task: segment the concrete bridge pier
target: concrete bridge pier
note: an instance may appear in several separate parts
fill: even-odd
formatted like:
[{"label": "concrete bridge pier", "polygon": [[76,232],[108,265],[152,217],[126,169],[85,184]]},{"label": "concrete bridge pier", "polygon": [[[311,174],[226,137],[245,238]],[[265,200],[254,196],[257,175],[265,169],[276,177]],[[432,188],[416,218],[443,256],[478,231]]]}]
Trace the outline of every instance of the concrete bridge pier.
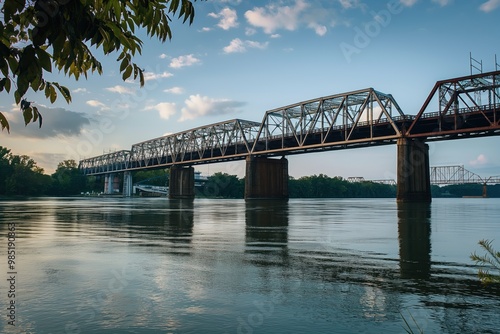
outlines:
[{"label": "concrete bridge pier", "polygon": [[109,174],[105,174],[104,193],[105,194],[114,194],[116,189],[117,190],[118,190],[120,181],[118,176],[114,173],[107,173]]},{"label": "concrete bridge pier", "polygon": [[417,139],[399,138],[397,144],[397,202],[431,202],[430,170],[429,163],[429,147],[424,141]]},{"label": "concrete bridge pier", "polygon": [[123,193],[122,193],[124,197],[131,197],[132,195],[133,185],[132,174],[130,171],[126,171],[124,172],[123,181]]},{"label": "concrete bridge pier", "polygon": [[169,185],[169,199],[194,199],[195,195],[194,180],[194,167],[189,167],[173,166],[170,168]]},{"label": "concrete bridge pier", "polygon": [[246,160],[245,194],[245,199],[288,199],[288,160],[284,158],[278,159],[273,159],[261,157],[255,157],[249,156]]}]

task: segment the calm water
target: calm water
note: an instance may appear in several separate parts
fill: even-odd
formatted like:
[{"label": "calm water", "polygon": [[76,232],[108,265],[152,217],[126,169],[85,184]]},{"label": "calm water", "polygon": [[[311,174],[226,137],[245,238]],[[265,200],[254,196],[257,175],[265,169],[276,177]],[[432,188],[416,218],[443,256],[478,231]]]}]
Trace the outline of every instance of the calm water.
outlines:
[{"label": "calm water", "polygon": [[[483,238],[496,239],[494,245],[500,250],[500,199],[437,199],[429,206],[398,206],[394,199],[291,200],[287,203],[246,202],[242,200],[196,200],[192,203],[172,201],[163,198],[143,199],[47,199],[0,201],[0,332],[7,333],[399,333],[405,333],[402,313],[417,334],[412,316],[425,333],[500,333],[500,289],[482,287],[477,280],[476,269],[468,257],[474,250],[483,253],[476,243]],[[16,327],[8,325],[7,223],[16,224]]]}]

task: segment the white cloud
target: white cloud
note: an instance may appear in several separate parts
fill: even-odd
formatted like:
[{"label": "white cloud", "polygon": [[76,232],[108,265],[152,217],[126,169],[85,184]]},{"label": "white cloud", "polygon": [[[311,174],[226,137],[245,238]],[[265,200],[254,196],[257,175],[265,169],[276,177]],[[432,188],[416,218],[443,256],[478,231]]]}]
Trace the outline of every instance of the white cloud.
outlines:
[{"label": "white cloud", "polygon": [[163,102],[155,105],[148,106],[143,109],[147,111],[151,110],[155,110],[158,111],[159,115],[162,119],[168,119],[176,113],[176,104],[174,103]]},{"label": "white cloud", "polygon": [[192,95],[187,99],[185,101],[185,107],[182,108],[181,113],[181,117],[179,121],[183,121],[197,118],[203,116],[209,116],[225,114],[232,114],[240,112],[239,108],[245,103],[230,100],[226,99],[215,99],[197,94],[198,95]]},{"label": "white cloud", "polygon": [[85,88],[78,88],[76,89],[75,89],[71,92],[76,93],[86,93],[89,91]]},{"label": "white cloud", "polygon": [[245,40],[244,41],[238,38],[236,38],[231,41],[229,45],[223,48],[224,53],[243,53],[247,51],[247,48],[254,48],[263,49],[267,48],[269,42],[261,43],[255,41]]},{"label": "white cloud", "polygon": [[133,91],[130,89],[126,87],[119,85],[117,85],[113,87],[104,88],[107,90],[111,92],[122,94],[133,94]]},{"label": "white cloud", "polygon": [[164,59],[168,57],[167,55],[163,53],[163,55],[162,53],[159,57],[160,59]]},{"label": "white cloud", "polygon": [[485,2],[480,6],[480,10],[484,12],[488,13],[494,10],[500,6],[500,0],[489,0]]},{"label": "white cloud", "polygon": [[109,109],[105,104],[97,100],[90,100],[86,101],[86,104],[92,107],[100,108],[104,110],[105,109]]},{"label": "white cloud", "polygon": [[245,49],[244,43],[241,39],[237,38],[235,39],[233,39],[228,46],[224,47],[223,49],[225,53],[235,53],[239,52],[241,53],[246,52],[246,47]]},{"label": "white cloud", "polygon": [[326,26],[318,24],[314,22],[312,22],[307,26],[310,28],[314,29],[317,35],[322,36],[323,36],[326,34],[327,30]]},{"label": "white cloud", "polygon": [[449,5],[452,1],[453,0],[433,0],[431,1],[440,5],[442,7]]},{"label": "white cloud", "polygon": [[401,3],[405,6],[410,7],[414,5],[418,0],[400,0]]},{"label": "white cloud", "polygon": [[257,31],[253,28],[247,28],[249,27],[245,28],[245,35],[247,36],[251,36],[255,34],[256,34]]},{"label": "white cloud", "polygon": [[[320,36],[326,35],[327,27],[319,22],[324,21],[331,21],[331,18],[334,13],[327,10],[315,8],[311,6],[304,0],[295,0],[294,6],[279,6],[274,4],[270,4],[265,7],[256,7],[246,12],[245,16],[249,24],[255,27],[260,28],[267,34],[275,35],[275,32],[281,29],[292,31],[296,30],[302,25],[312,29]],[[348,0],[353,5],[359,2],[356,0]]]},{"label": "white cloud", "polygon": [[188,54],[190,55],[185,55],[177,57],[172,59],[171,62],[169,66],[172,68],[180,68],[193,65],[200,62],[200,59],[196,58],[193,54]]},{"label": "white cloud", "polygon": [[165,71],[161,73],[144,72],[144,79],[145,81],[154,80],[171,77],[173,76],[173,74],[169,72]]},{"label": "white cloud", "polygon": [[184,93],[184,89],[181,87],[171,87],[173,88],[165,89],[164,92],[179,95],[177,94],[181,94]]},{"label": "white cloud", "polygon": [[204,27],[200,30],[203,32],[207,32],[212,30],[212,28],[208,27]]},{"label": "white cloud", "polygon": [[344,9],[349,9],[356,8],[361,6],[361,4],[360,0],[339,0],[339,2]]},{"label": "white cloud", "polygon": [[472,166],[483,165],[487,163],[488,161],[487,157],[483,154],[480,154],[476,159],[469,162]]},{"label": "white cloud", "polygon": [[213,18],[220,19],[218,24],[216,25],[219,27],[225,30],[230,30],[228,29],[234,28],[238,26],[237,18],[237,14],[236,10],[231,9],[227,7],[223,9],[218,13],[210,13],[207,15]]},{"label": "white cloud", "polygon": [[309,5],[303,0],[296,0],[294,7],[286,6],[281,7],[271,4],[264,7],[256,7],[252,10],[249,10],[244,14],[249,24],[263,29],[265,33],[270,34],[274,33],[277,29],[284,29],[292,31],[297,29],[299,21],[299,16]]},{"label": "white cloud", "polygon": [[279,38],[282,36],[279,34],[273,34],[269,37],[274,38]]}]

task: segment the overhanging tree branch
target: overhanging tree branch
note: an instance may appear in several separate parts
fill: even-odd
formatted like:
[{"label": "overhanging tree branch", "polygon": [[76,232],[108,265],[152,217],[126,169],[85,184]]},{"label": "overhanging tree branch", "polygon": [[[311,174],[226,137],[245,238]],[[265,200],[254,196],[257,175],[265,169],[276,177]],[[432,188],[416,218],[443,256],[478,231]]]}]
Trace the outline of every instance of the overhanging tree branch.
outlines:
[{"label": "overhanging tree branch", "polygon": [[[44,91],[46,97],[53,104],[60,94],[69,103],[71,99],[70,90],[56,82],[49,82],[44,79],[45,73],[51,73],[54,67],[69,77],[73,76],[75,80],[94,72],[102,75],[102,65],[90,50],[89,45],[101,50],[106,55],[119,52],[120,71],[123,80],[130,78],[139,79],[141,87],[145,84],[143,70],[132,61],[132,57],[141,53],[143,42],[135,35],[136,29],[145,29],[149,37],[157,37],[162,43],[173,37],[169,24],[172,16],[176,16],[184,22],[192,23],[194,18],[194,0],[131,0],[127,1],[113,0],[37,0],[33,1],[19,0],[5,0],[1,8],[3,19],[0,24],[0,91],[13,92],[15,101],[19,105],[24,117],[25,125],[37,121],[42,125],[42,118],[36,107],[25,99],[25,95],[30,89],[35,92]],[[9,123],[6,117],[0,111],[0,128],[10,131]]]}]

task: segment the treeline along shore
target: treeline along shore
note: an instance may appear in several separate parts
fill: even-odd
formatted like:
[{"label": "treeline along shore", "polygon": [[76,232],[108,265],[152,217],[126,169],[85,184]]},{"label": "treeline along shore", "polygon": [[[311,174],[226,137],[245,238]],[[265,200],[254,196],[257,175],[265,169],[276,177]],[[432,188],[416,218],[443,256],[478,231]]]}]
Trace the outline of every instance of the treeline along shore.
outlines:
[{"label": "treeline along shore", "polygon": [[[35,160],[25,155],[15,155],[7,148],[0,146],[0,196],[4,197],[21,196],[76,196],[89,193],[101,193],[104,188],[104,178],[92,176],[88,177],[81,174],[75,160],[65,160],[59,163],[55,172],[50,175],[45,174],[43,169],[38,166]],[[295,178],[289,177],[289,198],[396,198],[396,186],[367,181],[357,182],[351,182],[341,177],[331,177],[323,174]],[[244,179],[224,173],[216,173],[208,177],[203,187],[197,188],[197,198],[244,198]],[[461,184],[463,185],[432,186],[432,197],[449,197],[482,196],[484,187],[480,184]],[[166,185],[168,177],[168,170],[154,170],[152,171],[138,171],[133,175],[134,182],[146,181],[152,185]],[[488,185],[487,190],[488,197],[500,197],[500,185]]]}]

